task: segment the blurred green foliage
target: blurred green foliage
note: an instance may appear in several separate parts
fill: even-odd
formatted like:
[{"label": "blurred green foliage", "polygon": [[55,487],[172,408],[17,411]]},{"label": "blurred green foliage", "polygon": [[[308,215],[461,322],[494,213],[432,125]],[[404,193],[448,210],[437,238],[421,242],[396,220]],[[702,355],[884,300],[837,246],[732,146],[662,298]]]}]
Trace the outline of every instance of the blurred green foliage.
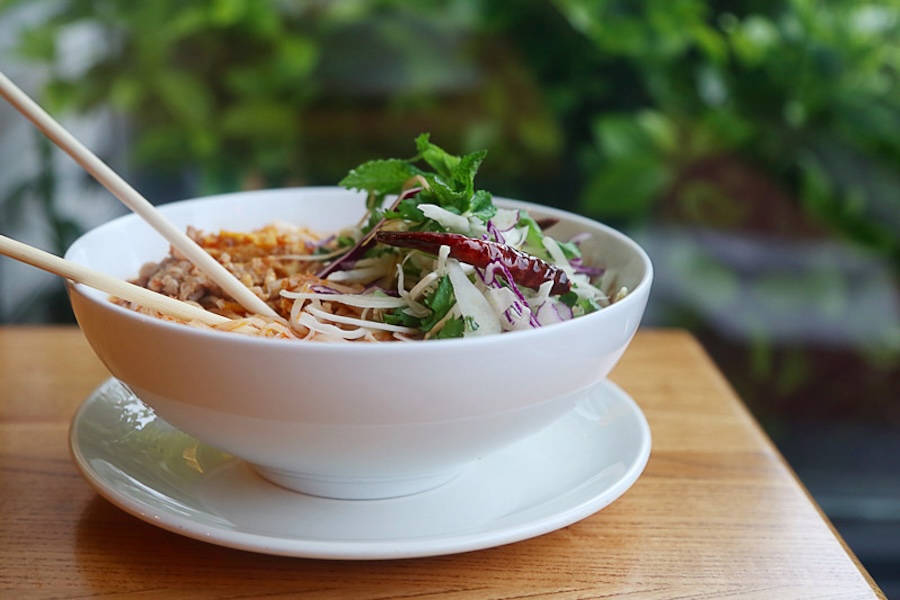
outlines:
[{"label": "blurred green foliage", "polygon": [[[724,256],[721,248],[684,235],[656,256],[658,271],[669,271],[690,290],[683,305],[670,301],[666,320],[709,333],[712,320],[724,320],[741,333],[744,356],[728,365],[729,343],[706,335],[731,379],[747,397],[775,405],[789,397],[817,398],[802,410],[823,413],[822,395],[830,394],[842,411],[862,411],[857,394],[867,395],[885,420],[898,422],[900,414],[888,401],[900,380],[900,332],[895,311],[900,259],[900,7],[898,0],[786,0],[711,2],[696,0],[559,0],[555,3],[570,24],[590,42],[596,74],[614,85],[585,96],[595,103],[584,121],[592,136],[579,147],[580,207],[597,217],[632,227],[660,221],[701,229],[755,235],[757,240],[794,242],[798,257],[785,245],[782,256],[768,259],[767,272],[740,273],[733,257]],[[859,355],[841,355],[816,331],[806,340],[784,341],[783,330],[803,321],[839,331]],[[889,276],[871,271],[873,261],[826,244],[840,238],[883,259]],[[805,241],[826,242],[803,247]]]},{"label": "blurred green foliage", "polygon": [[[136,130],[131,150],[136,161],[163,169],[189,164],[205,165],[223,173],[246,171],[249,164],[264,171],[286,169],[295,162],[302,127],[295,110],[309,100],[310,74],[317,60],[317,47],[311,38],[293,33],[276,8],[281,4],[270,0],[191,2],[172,1],[132,2],[73,0],[43,2],[48,17],[40,25],[24,30],[19,44],[23,56],[51,70],[42,101],[51,112],[81,113],[108,106],[130,117]],[[96,58],[83,74],[60,71],[61,38],[77,25],[89,25],[97,46]]]},{"label": "blurred green foliage", "polygon": [[[603,59],[629,71],[630,103],[617,108],[612,100],[590,120],[594,145],[584,150],[584,170],[595,174],[587,180],[583,203],[597,213],[634,219],[642,219],[691,167],[713,157],[729,156],[745,162],[784,190],[815,220],[890,255],[897,265],[900,260],[900,180],[897,169],[900,159],[900,4],[896,0],[856,1],[791,0],[756,2],[709,3],[699,0],[557,0],[572,26],[590,39]],[[690,193],[680,199],[690,203]]]},{"label": "blurred green foliage", "polygon": [[[23,31],[18,44],[21,55],[50,70],[43,100],[53,112],[84,112],[108,105],[128,116],[134,128],[132,159],[157,170],[193,167],[202,175],[201,194],[244,186],[336,181],[347,166],[385,151],[402,152],[409,139],[427,129],[446,146],[466,151],[490,146],[497,176],[561,191],[549,203],[573,204],[599,217],[629,224],[645,220],[667,196],[688,216],[710,207],[719,225],[742,221],[730,199],[735,191],[692,174],[708,161],[729,158],[778,187],[808,217],[900,260],[899,164],[900,160],[900,5],[897,0],[734,0],[726,3],[697,0],[434,0],[322,1],[238,0],[129,2],[124,0],[28,0],[43,5],[46,18]],[[78,25],[90,25],[101,46],[83,74],[59,71],[61,36]],[[25,0],[1,0],[0,11],[22,5]]]},{"label": "blurred green foliage", "polygon": [[[159,171],[196,168],[202,176],[200,194],[250,185],[276,186],[309,181],[336,182],[353,162],[368,159],[377,148],[365,147],[371,132],[379,133],[381,145],[402,139],[406,149],[425,121],[448,133],[455,145],[502,145],[505,141],[548,156],[558,151],[562,139],[552,116],[532,101],[539,94],[526,69],[512,63],[493,64],[490,52],[479,59],[467,45],[482,16],[476,3],[340,0],[333,2],[264,0],[156,1],[142,4],[121,0],[28,0],[30,10],[41,3],[48,16],[36,26],[23,30],[18,47],[22,56],[50,70],[43,100],[52,112],[81,113],[108,106],[129,117],[134,130],[130,159]],[[90,26],[99,47],[84,73],[59,70],[62,37],[78,26]],[[26,3],[22,0],[3,0],[0,10]],[[507,129],[502,137],[491,132]]]}]

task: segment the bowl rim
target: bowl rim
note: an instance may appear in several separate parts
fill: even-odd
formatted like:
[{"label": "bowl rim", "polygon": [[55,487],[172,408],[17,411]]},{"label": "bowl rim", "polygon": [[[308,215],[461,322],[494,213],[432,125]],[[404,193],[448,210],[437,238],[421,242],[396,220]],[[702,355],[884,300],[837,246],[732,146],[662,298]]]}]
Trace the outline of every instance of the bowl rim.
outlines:
[{"label": "bowl rim", "polygon": [[[513,342],[527,343],[536,336],[544,337],[554,334],[563,336],[572,329],[600,319],[608,319],[631,309],[631,305],[648,296],[654,275],[653,264],[648,254],[633,238],[606,224],[566,210],[526,201],[494,196],[495,203],[504,208],[535,209],[544,215],[597,229],[623,243],[635,253],[643,268],[643,275],[625,298],[599,311],[547,327],[509,332],[494,335],[430,340],[426,343],[362,343],[318,342],[306,343],[300,340],[258,337],[190,326],[145,315],[107,301],[104,294],[85,285],[67,280],[66,285],[70,294],[77,294],[89,302],[110,310],[137,325],[154,324],[178,336],[196,336],[201,339],[207,336],[213,341],[256,347],[296,348],[298,352],[312,347],[318,353],[339,352],[343,354],[349,353],[394,352],[400,354],[408,352],[435,352],[452,348],[463,349],[471,345],[484,346],[504,345]],[[323,193],[335,193],[354,194],[358,193],[336,186],[304,186],[300,187],[240,191],[186,199],[165,204],[158,207],[164,212],[170,207],[174,208],[212,203],[244,196],[278,195],[291,192],[308,194]],[[109,228],[116,227],[122,222],[141,219],[137,214],[125,214],[97,226],[83,233],[68,247],[64,255],[67,259],[90,236]]]}]

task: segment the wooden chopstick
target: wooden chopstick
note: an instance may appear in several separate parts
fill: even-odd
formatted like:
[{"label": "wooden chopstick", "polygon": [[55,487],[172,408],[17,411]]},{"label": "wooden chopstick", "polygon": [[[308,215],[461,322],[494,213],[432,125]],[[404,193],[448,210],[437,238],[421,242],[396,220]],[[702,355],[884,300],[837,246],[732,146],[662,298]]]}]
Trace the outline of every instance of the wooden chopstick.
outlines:
[{"label": "wooden chopstick", "polygon": [[196,320],[211,326],[229,322],[228,318],[205,310],[201,308],[105,274],[4,236],[0,235],[0,253],[52,273],[99,290],[114,296],[157,311],[183,321]]},{"label": "wooden chopstick", "polygon": [[66,130],[0,71],[0,94],[52,141],[69,155],[119,200],[148,223],[187,258],[245,308],[252,313],[278,318],[273,310],[193,240],[163,217],[153,205]]}]

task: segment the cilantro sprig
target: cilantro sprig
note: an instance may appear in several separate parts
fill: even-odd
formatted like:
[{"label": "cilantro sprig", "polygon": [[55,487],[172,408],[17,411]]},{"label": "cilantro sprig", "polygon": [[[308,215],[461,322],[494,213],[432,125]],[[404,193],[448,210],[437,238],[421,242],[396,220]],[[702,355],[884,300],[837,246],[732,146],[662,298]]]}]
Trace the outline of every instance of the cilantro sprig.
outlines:
[{"label": "cilantro sprig", "polygon": [[[497,212],[490,193],[475,188],[475,176],[487,153],[483,150],[460,156],[453,155],[431,142],[429,134],[423,133],[415,139],[417,154],[409,159],[382,159],[369,161],[352,170],[341,180],[340,185],[347,188],[366,192],[369,196],[369,209],[373,214],[370,223],[381,218],[400,218],[418,225],[425,225],[427,218],[417,206],[424,203],[434,204],[458,215],[472,215],[486,223]],[[387,210],[381,208],[387,195],[400,195],[407,187],[416,186],[416,179],[423,183],[422,190],[414,196],[404,198],[394,208]]]},{"label": "cilantro sprig", "polygon": [[[429,332],[441,321],[445,318],[456,302],[449,277],[445,275],[439,281],[438,285],[424,300],[424,305],[431,310],[431,314],[424,317],[414,317],[401,308],[383,315],[384,322],[392,324],[416,328],[424,332]],[[461,318],[448,319],[434,337],[438,339],[453,337],[461,337],[465,331],[464,322]]]}]

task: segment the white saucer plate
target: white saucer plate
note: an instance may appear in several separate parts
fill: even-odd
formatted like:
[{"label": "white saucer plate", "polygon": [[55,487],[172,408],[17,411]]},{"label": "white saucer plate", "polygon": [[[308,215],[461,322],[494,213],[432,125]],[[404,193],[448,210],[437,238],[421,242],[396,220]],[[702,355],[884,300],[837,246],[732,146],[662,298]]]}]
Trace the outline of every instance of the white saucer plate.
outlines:
[{"label": "white saucer plate", "polygon": [[227,547],[269,554],[324,559],[390,559],[441,555],[483,549],[535,537],[575,523],[603,509],[627,491],[641,475],[651,452],[650,430],[641,410],[625,392],[607,380],[594,387],[572,412],[531,437],[476,461],[458,477],[435,489],[410,496],[381,500],[338,500],[315,497],[283,489],[261,478],[242,461],[189,437],[161,419],[117,381],[110,378],[85,401],[73,419],[69,437],[73,458],[83,477],[107,500],[142,520],[178,534]]}]

